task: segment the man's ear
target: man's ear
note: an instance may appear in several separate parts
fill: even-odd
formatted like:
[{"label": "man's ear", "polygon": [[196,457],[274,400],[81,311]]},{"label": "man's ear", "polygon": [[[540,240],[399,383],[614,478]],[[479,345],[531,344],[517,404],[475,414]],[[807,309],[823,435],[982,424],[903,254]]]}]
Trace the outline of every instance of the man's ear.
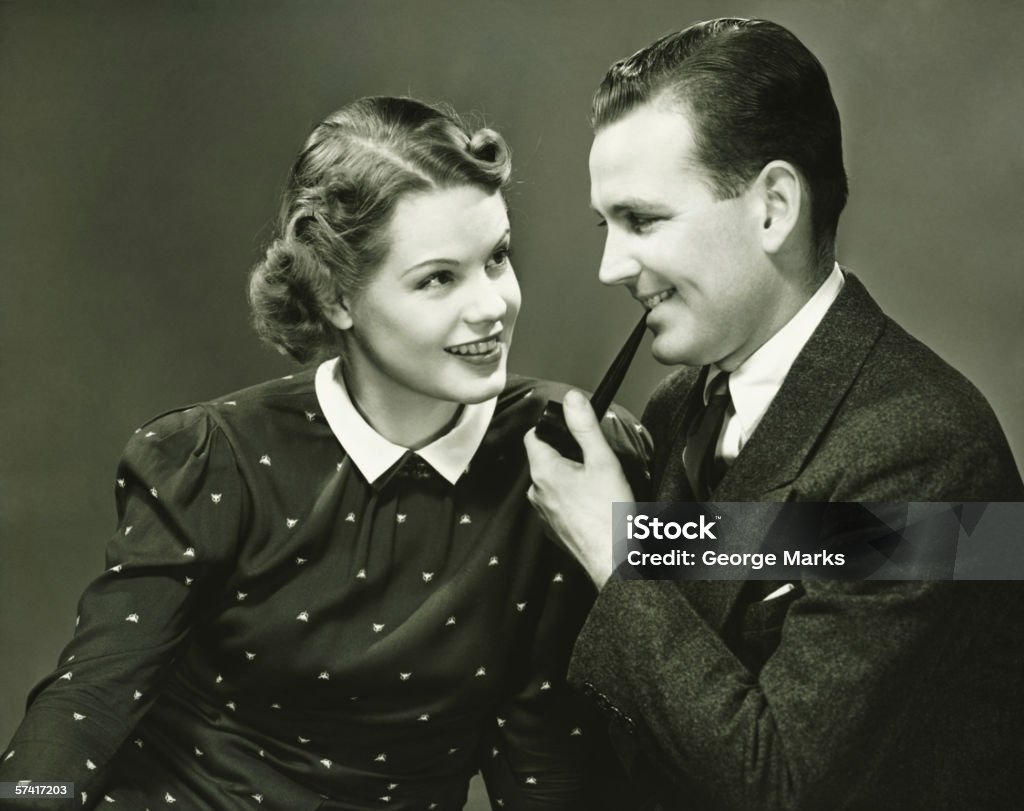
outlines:
[{"label": "man's ear", "polygon": [[802,208],[809,202],[801,176],[797,169],[787,161],[776,160],[767,164],[761,171],[754,183],[762,209],[761,244],[767,254],[777,254],[784,248],[796,230],[804,213]]},{"label": "man's ear", "polygon": [[324,312],[330,322],[336,327],[341,330],[345,330],[350,329],[353,325],[353,320],[344,298],[340,298],[337,303],[324,307]]}]

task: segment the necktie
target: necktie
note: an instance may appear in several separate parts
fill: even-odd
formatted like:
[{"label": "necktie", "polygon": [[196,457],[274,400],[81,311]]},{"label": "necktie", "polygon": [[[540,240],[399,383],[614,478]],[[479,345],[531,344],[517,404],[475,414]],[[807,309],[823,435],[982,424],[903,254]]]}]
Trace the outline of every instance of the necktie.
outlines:
[{"label": "necktie", "polygon": [[707,390],[708,398],[706,406],[697,414],[691,424],[683,454],[683,461],[688,478],[697,500],[708,499],[727,469],[727,463],[721,459],[716,459],[716,447],[731,401],[728,388],[728,373],[720,372],[711,382]]}]

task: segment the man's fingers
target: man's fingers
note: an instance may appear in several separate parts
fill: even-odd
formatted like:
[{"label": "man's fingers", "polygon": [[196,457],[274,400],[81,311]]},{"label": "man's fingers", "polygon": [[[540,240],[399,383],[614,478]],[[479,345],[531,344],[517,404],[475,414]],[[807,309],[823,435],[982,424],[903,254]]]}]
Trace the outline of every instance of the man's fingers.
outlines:
[{"label": "man's fingers", "polygon": [[613,454],[601,430],[600,425],[592,408],[587,400],[579,391],[571,390],[563,399],[563,410],[568,428],[582,449],[585,462],[589,464],[606,461]]},{"label": "man's fingers", "polygon": [[536,478],[534,474],[538,468],[551,464],[554,459],[562,457],[549,445],[536,437],[536,429],[532,429],[524,435],[524,442],[532,477]]}]

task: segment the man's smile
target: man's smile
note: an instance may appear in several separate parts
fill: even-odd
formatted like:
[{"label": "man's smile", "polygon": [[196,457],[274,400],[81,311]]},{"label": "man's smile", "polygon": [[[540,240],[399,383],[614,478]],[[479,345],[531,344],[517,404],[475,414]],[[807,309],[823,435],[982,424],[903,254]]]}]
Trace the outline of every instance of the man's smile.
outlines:
[{"label": "man's smile", "polygon": [[675,290],[671,288],[648,296],[638,299],[644,307],[649,311],[653,309],[657,305],[663,301],[671,297],[675,294]]}]

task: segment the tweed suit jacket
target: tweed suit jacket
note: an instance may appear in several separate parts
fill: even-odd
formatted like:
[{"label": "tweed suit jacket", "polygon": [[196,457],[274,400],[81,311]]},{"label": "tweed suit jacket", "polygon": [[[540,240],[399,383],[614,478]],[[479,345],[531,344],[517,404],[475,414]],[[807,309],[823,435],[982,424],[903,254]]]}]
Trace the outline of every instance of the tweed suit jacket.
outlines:
[{"label": "tweed suit jacket", "polygon": [[[637,786],[637,809],[646,790],[655,785],[663,809],[1007,809],[1024,807],[1016,771],[1024,761],[1024,582],[802,582],[786,596],[766,602],[752,583],[624,580],[621,571],[602,590],[575,647],[569,677],[610,716],[610,733]],[[860,282],[849,273],[844,288],[792,367],[774,401],[713,495],[714,501],[1024,501],[1024,486],[1002,430],[984,398],[968,381],[882,313]],[[643,418],[655,442],[653,481],[656,500],[694,500],[681,463],[684,439],[700,393],[699,370],[683,369],[669,376],[655,392]]]}]

